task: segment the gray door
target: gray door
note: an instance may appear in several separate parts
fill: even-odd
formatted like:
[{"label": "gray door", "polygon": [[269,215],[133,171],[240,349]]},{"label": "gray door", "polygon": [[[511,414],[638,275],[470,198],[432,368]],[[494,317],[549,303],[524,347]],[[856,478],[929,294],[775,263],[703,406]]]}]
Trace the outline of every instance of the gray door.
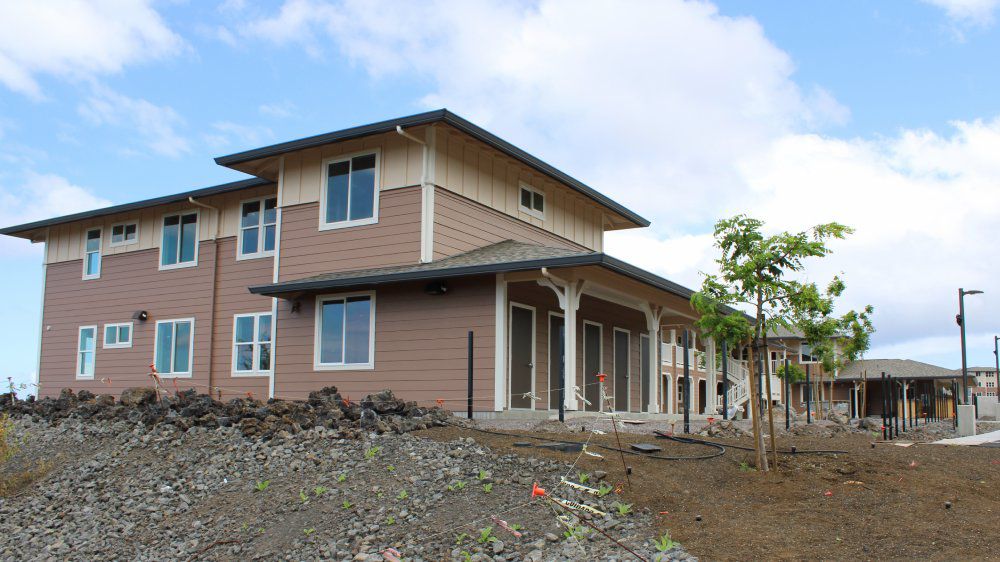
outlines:
[{"label": "gray door", "polygon": [[698,407],[697,414],[705,414],[707,407],[707,385],[705,379],[699,379],[698,388]]},{"label": "gray door", "polygon": [[585,352],[584,363],[584,378],[585,390],[584,396],[591,403],[584,408],[589,411],[598,411],[600,407],[600,387],[596,376],[601,370],[601,360],[602,330],[599,325],[589,324],[584,324],[584,348]]},{"label": "gray door", "polygon": [[552,315],[549,320],[549,409],[559,409],[560,388],[566,388],[563,377],[564,369],[564,351],[565,327],[564,318]]},{"label": "gray door", "polygon": [[614,331],[614,406],[616,411],[627,411],[629,402],[629,358],[630,336],[628,332]]},{"label": "gray door", "polygon": [[533,352],[534,330],[534,310],[516,306],[512,306],[510,320],[510,376],[511,408],[532,408],[533,404],[532,399],[524,394],[533,392],[532,385],[534,362]]},{"label": "gray door", "polygon": [[640,410],[647,411],[650,402],[651,380],[650,357],[650,337],[644,335],[640,337],[640,356],[641,378],[641,399]]}]

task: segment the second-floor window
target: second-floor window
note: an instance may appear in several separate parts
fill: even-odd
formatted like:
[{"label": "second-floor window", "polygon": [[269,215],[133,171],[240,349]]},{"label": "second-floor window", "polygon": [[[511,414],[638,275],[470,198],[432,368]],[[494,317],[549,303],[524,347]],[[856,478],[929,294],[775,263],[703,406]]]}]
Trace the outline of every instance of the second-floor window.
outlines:
[{"label": "second-floor window", "polygon": [[83,279],[95,279],[100,277],[101,261],[101,228],[87,230],[86,235],[84,261]]},{"label": "second-floor window", "polygon": [[325,178],[321,200],[321,228],[338,228],[373,223],[377,222],[378,208],[378,152],[373,152],[344,158],[333,158],[324,162]]},{"label": "second-floor window", "polygon": [[544,220],[545,210],[545,197],[543,193],[525,184],[521,184],[520,189],[520,196],[519,207],[521,211]]},{"label": "second-floor window", "polygon": [[125,223],[112,226],[110,246],[114,247],[135,244],[138,240],[138,223]]},{"label": "second-floor window", "polygon": [[163,226],[160,257],[160,268],[165,269],[197,265],[198,235],[198,214],[194,212],[168,215],[163,218]]},{"label": "second-floor window", "polygon": [[261,257],[272,255],[275,249],[276,233],[277,199],[272,197],[243,202],[241,206],[241,222],[239,256],[243,258]]},{"label": "second-floor window", "polygon": [[817,361],[812,355],[811,346],[803,342],[800,346],[800,363],[813,363]]}]

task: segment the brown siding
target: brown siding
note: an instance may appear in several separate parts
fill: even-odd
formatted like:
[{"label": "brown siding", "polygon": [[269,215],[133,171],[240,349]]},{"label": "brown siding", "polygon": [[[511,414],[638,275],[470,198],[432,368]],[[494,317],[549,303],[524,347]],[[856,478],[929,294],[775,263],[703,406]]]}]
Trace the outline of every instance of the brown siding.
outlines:
[{"label": "brown siding", "polygon": [[583,246],[476,202],[443,189],[436,189],[435,194],[434,229],[434,259],[450,256],[509,239],[556,247],[585,250]]},{"label": "brown siding", "polygon": [[474,356],[475,410],[493,410],[495,331],[495,280],[490,277],[449,280],[450,293],[442,296],[430,296],[423,292],[423,284],[409,284],[380,288],[376,292],[375,370],[350,371],[315,371],[313,367],[315,309],[313,296],[302,297],[299,311],[292,313],[289,301],[279,301],[278,324],[278,342],[275,385],[275,398],[302,399],[310,391],[328,385],[337,386],[343,394],[357,400],[366,394],[389,388],[402,398],[432,404],[439,398],[447,400],[446,407],[457,411],[465,408],[467,373],[467,334],[470,329],[475,333]]},{"label": "brown siding", "polygon": [[379,220],[376,224],[329,230],[319,230],[319,203],[309,203],[282,209],[282,218],[280,270],[281,280],[296,279],[327,272],[419,263],[420,248],[421,197],[419,188],[411,187],[380,192]]}]

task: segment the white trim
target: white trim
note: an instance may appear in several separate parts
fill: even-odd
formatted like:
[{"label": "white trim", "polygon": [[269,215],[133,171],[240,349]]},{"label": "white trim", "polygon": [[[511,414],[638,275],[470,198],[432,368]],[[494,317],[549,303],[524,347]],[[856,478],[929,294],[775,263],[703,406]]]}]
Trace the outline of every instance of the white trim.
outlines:
[{"label": "white trim", "polygon": [[[379,217],[381,182],[381,148],[377,147],[351,153],[334,156],[322,160],[320,174],[320,188],[319,223],[318,230],[331,230],[378,223]],[[374,154],[376,158],[374,172],[373,217],[351,220],[347,220],[329,223],[325,221],[327,205],[326,198],[329,165],[338,162],[349,161],[356,157]],[[350,213],[350,197],[349,195],[348,210],[348,217]]]},{"label": "white trim", "polygon": [[[173,329],[172,343],[176,348],[176,323],[183,322],[189,322],[190,326],[189,359],[188,360],[189,370],[182,372],[158,372],[157,374],[162,378],[192,378],[194,371],[193,366],[195,342],[195,317],[167,319],[156,321],[154,328],[154,350],[152,363],[155,367],[159,341],[158,334],[160,325],[169,323],[174,324]],[[175,363],[176,357],[173,356],[173,350],[171,350],[171,364]]]},{"label": "white trim", "polygon": [[[630,379],[631,367],[631,334],[630,330],[625,329],[613,326],[613,333],[612,346],[613,350],[612,359],[612,372],[615,403],[615,411],[624,412],[628,412],[630,404],[630,387],[631,383]],[[619,406],[619,399],[617,387],[617,339],[614,335],[619,332],[625,333],[628,337],[626,352],[626,385],[625,408],[620,410]]]},{"label": "white trim", "polygon": [[[548,359],[547,370],[547,382],[546,395],[548,399],[546,401],[546,409],[551,409],[551,402],[552,398],[549,394],[552,388],[552,358],[551,354],[552,346],[552,317],[562,318],[564,326],[564,347],[563,351],[564,355],[562,362],[565,370],[565,337],[566,331],[565,316],[562,312],[548,311],[546,328],[547,332],[547,351],[546,355]],[[570,378],[567,371],[566,382],[567,384]],[[565,392],[564,397],[570,393]],[[569,383],[564,386],[570,386]],[[564,403],[564,410],[566,409]]]},{"label": "white trim", "polygon": [[507,331],[506,327],[507,319],[507,287],[504,274],[499,272],[496,276],[495,299],[495,346],[494,377],[494,410],[498,412],[506,408],[505,392],[506,370]]},{"label": "white trim", "polygon": [[[231,377],[252,377],[267,376],[273,373],[273,358],[275,326],[273,312],[270,310],[265,312],[247,313],[238,313],[233,315],[233,327],[231,349]],[[253,353],[252,360],[253,369],[244,371],[237,369],[237,345],[251,345]],[[253,317],[253,330],[251,342],[236,342],[237,325],[239,318]],[[270,339],[266,341],[258,341],[260,317],[270,315],[271,321]],[[269,344],[271,349],[270,369],[265,370],[259,370],[260,349],[263,344]]]},{"label": "white trim", "polygon": [[[545,192],[532,186],[525,182],[521,181],[518,185],[518,205],[519,211],[544,221],[545,220],[547,204]],[[524,190],[532,193],[532,207],[525,207],[521,201],[521,191]],[[541,196],[542,200],[542,211],[539,211],[533,208],[535,194]]]},{"label": "white trim", "polygon": [[[799,349],[798,353],[799,359],[799,364],[816,364],[820,362],[814,360],[806,361],[803,358],[803,352],[802,350],[803,346],[808,346],[805,342],[799,344]],[[810,357],[811,357],[812,348],[809,345]]]},{"label": "white trim", "polygon": [[44,318],[47,277],[49,239],[50,229],[46,227],[46,236],[43,248],[42,279],[41,280],[41,299],[39,317],[39,328],[37,338],[37,347],[36,368],[34,376],[34,382],[35,386],[34,393],[36,397],[40,396],[40,373],[42,353],[42,340],[45,329]]},{"label": "white trim", "polygon": [[[91,280],[100,278],[103,264],[103,226],[84,228],[83,243],[83,247],[82,280]],[[98,249],[94,252],[87,251],[87,243],[89,239],[89,234],[95,230],[99,232],[98,241]],[[91,275],[87,275],[88,255],[88,254],[95,253],[97,257],[97,272]]]},{"label": "white trim", "polygon": [[[105,323],[101,332],[102,336],[102,348],[105,349],[130,348],[133,346],[134,332],[134,322],[124,322],[120,323]],[[116,329],[116,335],[117,343],[112,344],[108,344],[106,337],[108,327]],[[127,343],[122,343],[118,337],[120,334],[120,328],[126,325],[129,329],[129,339]]]},{"label": "white trim", "polygon": [[[587,351],[586,325],[592,325],[597,326],[599,330],[598,359],[598,363],[599,373],[603,372],[603,324],[593,321],[584,319],[582,322],[582,356],[581,369],[583,373],[583,386],[580,391],[584,398],[587,398],[586,384],[588,384],[586,379]],[[604,397],[601,387],[599,387],[598,398],[598,411],[603,411],[604,403]],[[586,404],[584,404],[584,410],[586,410]]]},{"label": "white trim", "polygon": [[433,125],[426,128],[425,141],[422,146],[423,156],[423,166],[421,182],[421,262],[426,263],[433,261],[434,249],[435,196],[435,187],[434,183],[436,150],[436,138],[435,129]]},{"label": "white trim", "polygon": [[[520,303],[511,300],[509,308],[511,312],[514,307],[530,310],[532,314],[531,355],[531,384],[529,393],[536,393],[537,347],[537,312],[536,307]],[[530,399],[531,408],[515,408],[511,405],[512,393],[511,387],[512,381],[511,367],[510,363],[513,354],[509,353],[507,360],[507,369],[509,374],[507,388],[507,404],[509,409],[522,411],[535,409],[535,401]],[[510,322],[509,330],[513,328],[513,323]],[[512,340],[508,332],[508,341]]]},{"label": "white trim", "polygon": [[[138,244],[140,229],[139,221],[135,220],[133,221],[129,221],[112,224],[110,229],[111,233],[109,240],[109,247],[123,247]],[[129,242],[125,236],[125,228],[130,225],[135,225],[135,239]],[[123,227],[123,242],[114,242],[114,229],[119,226]]]},{"label": "white trim", "polygon": [[[197,267],[199,261],[200,245],[201,215],[200,209],[196,208],[192,210],[185,210],[169,212],[161,214],[159,218],[159,229],[160,235],[158,257],[158,270],[162,271],[166,270],[179,269],[191,267]],[[180,262],[173,264],[163,265],[163,250],[164,246],[163,241],[165,227],[164,222],[166,218],[175,215],[180,217],[179,221],[182,220],[183,216],[194,213],[196,216],[196,229],[194,255],[194,260],[190,262]],[[182,224],[179,222],[178,247],[178,259],[181,249],[181,238],[180,233]]]},{"label": "white trim", "polygon": [[[75,380],[94,380],[96,373],[96,357],[98,333],[97,332],[98,326],[96,325],[87,325],[79,326],[77,344],[75,347],[76,360]],[[90,352],[92,356],[93,373],[89,375],[81,375],[81,354],[85,352],[80,349],[80,345],[83,331],[88,329],[93,330],[93,342],[94,348]]]},{"label": "white trim", "polygon": [[[355,292],[319,295],[315,298],[314,323],[314,342],[313,365],[314,371],[370,370],[374,370],[376,297],[375,291],[361,291]],[[320,363],[321,348],[320,343],[322,325],[321,327],[322,305],[325,301],[338,300],[345,300],[345,315],[346,313],[346,299],[358,296],[370,296],[369,356],[367,363]],[[345,322],[343,337],[346,339],[347,327]],[[345,344],[343,348],[344,359],[347,352]]]},{"label": "white trim", "polygon": [[[655,357],[655,351],[652,346],[653,340],[650,334],[639,333],[639,354],[640,358],[639,369],[640,411],[654,412],[655,410],[650,407],[655,393],[654,373]],[[644,337],[647,341],[647,348],[648,352],[645,359],[649,362],[649,402],[642,404],[642,389],[643,383],[642,370],[643,360],[642,345]]]},{"label": "white trim", "polygon": [[[270,257],[274,256],[277,248],[278,216],[278,203],[276,195],[272,194],[246,199],[240,201],[238,206],[237,221],[237,236],[236,259],[238,261]],[[254,253],[244,254],[242,252],[244,232],[244,227],[242,221],[243,216],[242,211],[244,204],[254,202],[260,202],[259,221],[256,227],[258,231],[258,251]],[[269,250],[263,250],[265,237],[264,209],[265,205],[265,201],[270,199],[275,199],[275,221],[272,226],[275,228],[275,249]]]}]

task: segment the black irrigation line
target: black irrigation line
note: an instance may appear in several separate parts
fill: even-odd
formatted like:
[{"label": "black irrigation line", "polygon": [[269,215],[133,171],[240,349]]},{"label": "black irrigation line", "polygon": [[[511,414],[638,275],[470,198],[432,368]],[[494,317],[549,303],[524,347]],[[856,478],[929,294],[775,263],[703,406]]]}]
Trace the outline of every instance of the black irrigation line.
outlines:
[{"label": "black irrigation line", "polygon": [[[707,460],[724,455],[727,447],[721,444],[673,436],[663,436],[668,439],[685,444],[697,444],[715,448],[718,450],[712,454],[692,456],[672,456],[648,454],[600,444],[596,444],[597,447],[610,451],[661,460]],[[483,433],[510,437],[518,439],[525,438],[546,442],[574,445],[587,445],[583,442],[563,440],[540,437],[527,434],[517,434],[460,425],[446,421],[445,424],[464,429],[469,429]]]},{"label": "black irrigation line", "polygon": [[[849,454],[849,451],[839,450],[798,450],[796,447],[789,450],[778,450],[778,453],[795,455],[798,454]],[[721,444],[696,438],[680,437],[674,436],[657,431],[653,432],[661,438],[669,439],[677,441],[682,439],[688,442],[709,445],[723,446]],[[755,448],[730,444],[723,445],[729,448],[747,451],[755,451]]]}]

